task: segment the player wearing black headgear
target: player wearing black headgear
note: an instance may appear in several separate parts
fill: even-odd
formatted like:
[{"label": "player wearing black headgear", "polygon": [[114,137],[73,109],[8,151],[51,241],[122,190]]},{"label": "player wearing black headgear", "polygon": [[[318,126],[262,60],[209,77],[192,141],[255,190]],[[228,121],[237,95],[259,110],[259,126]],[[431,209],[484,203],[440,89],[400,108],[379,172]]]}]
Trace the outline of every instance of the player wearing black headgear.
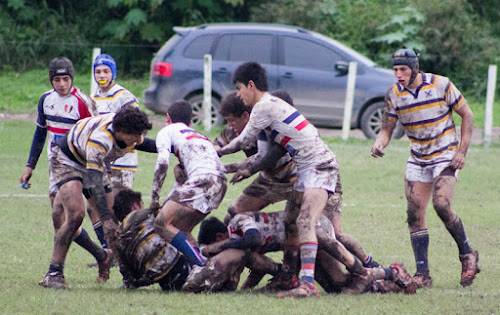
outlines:
[{"label": "player wearing black headgear", "polygon": [[411,70],[411,76],[408,85],[411,85],[414,81],[419,71],[419,66],[418,55],[413,50],[404,48],[396,51],[392,56],[392,66],[400,65],[404,65],[408,66]]},{"label": "player wearing black headgear", "polygon": [[[382,128],[371,150],[372,157],[380,157],[384,155],[383,149],[388,145],[397,122],[400,121],[411,144],[411,148],[405,174],[405,190],[407,201],[407,219],[417,270],[415,277],[417,283],[420,287],[432,285],[428,263],[429,232],[425,223],[426,206],[431,197],[434,208],[457,245],[462,266],[461,286],[471,285],[476,275],[480,270],[478,266],[478,252],[472,249],[469,245],[462,222],[451,206],[455,188],[458,170],[463,168],[472,133],[474,116],[464,97],[447,77],[418,71],[418,57],[411,49],[400,49],[392,56],[394,73],[398,82],[388,90]],[[459,143],[452,111],[461,116],[461,130]]]}]

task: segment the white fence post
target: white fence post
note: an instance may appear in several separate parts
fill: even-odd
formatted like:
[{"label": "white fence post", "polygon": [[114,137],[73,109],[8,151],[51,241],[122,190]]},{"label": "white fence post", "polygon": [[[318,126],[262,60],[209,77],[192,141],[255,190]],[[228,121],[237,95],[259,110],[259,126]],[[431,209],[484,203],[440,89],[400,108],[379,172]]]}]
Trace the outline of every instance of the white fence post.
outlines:
[{"label": "white fence post", "polygon": [[488,77],[487,94],[486,101],[485,118],[484,137],[483,142],[485,147],[489,147],[491,143],[492,134],[493,116],[493,108],[495,92],[496,85],[497,69],[497,65],[489,65],[488,73]]},{"label": "white fence post", "polygon": [[212,76],[212,57],[209,53],[204,56],[204,94],[202,107],[204,115],[203,124],[205,131],[210,131],[212,126],[211,125],[212,96],[211,92]]},{"label": "white fence post", "polygon": [[346,98],[345,103],[343,124],[342,131],[342,139],[347,140],[349,136],[349,132],[351,128],[352,111],[355,91],[355,85],[357,69],[357,62],[349,62],[348,75],[346,93]]},{"label": "white fence post", "polygon": [[95,58],[101,54],[101,48],[97,47],[96,46],[93,50],[91,64],[90,86],[90,96],[93,97],[98,88],[97,82],[95,81],[94,76],[93,69],[93,65]]}]

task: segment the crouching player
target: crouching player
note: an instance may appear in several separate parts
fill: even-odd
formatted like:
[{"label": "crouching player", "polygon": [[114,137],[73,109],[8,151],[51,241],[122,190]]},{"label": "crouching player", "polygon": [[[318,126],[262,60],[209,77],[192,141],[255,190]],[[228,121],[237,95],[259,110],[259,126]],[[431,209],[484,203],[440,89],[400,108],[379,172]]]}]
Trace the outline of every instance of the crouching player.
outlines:
[{"label": "crouching player", "polygon": [[[189,275],[192,279],[199,276],[191,266],[185,256],[163,238],[155,232],[154,224],[155,214],[152,209],[142,209],[141,193],[126,189],[118,193],[115,198],[113,209],[118,219],[122,224],[116,244],[117,255],[120,261],[120,271],[123,277],[123,287],[130,289],[151,285],[157,282],[164,291],[179,291]],[[227,251],[211,258],[210,268],[205,269],[203,276],[211,280],[204,281],[204,285],[197,286],[190,291],[202,290],[212,292],[226,290],[235,290],[239,279],[233,280],[231,276],[238,273],[239,263],[246,260],[247,252]],[[222,273],[213,272],[207,273],[212,270],[226,270]]]}]

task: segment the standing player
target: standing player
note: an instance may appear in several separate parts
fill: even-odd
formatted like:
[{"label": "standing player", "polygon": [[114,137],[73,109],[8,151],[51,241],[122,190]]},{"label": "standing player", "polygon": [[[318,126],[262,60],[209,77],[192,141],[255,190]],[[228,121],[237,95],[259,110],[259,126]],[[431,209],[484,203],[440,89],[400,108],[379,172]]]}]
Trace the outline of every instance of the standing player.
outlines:
[{"label": "standing player", "polygon": [[[33,139],[26,169],[20,179],[21,187],[27,190],[30,186],[29,181],[42,151],[47,137],[49,141],[47,150],[49,159],[49,198],[53,209],[52,218],[56,236],[62,224],[64,214],[62,207],[53,204],[58,190],[51,165],[52,148],[58,140],[62,138],[77,121],[97,114],[94,102],[78,88],[73,86],[74,70],[72,62],[67,57],[56,57],[49,64],[49,79],[54,89],[43,94],[38,103],[38,111],[37,126]],[[90,238],[86,231],[79,227],[73,237],[75,242],[89,252],[96,258],[99,269],[98,281],[105,281],[109,273],[109,262],[106,252],[98,247]]]},{"label": "standing player", "polygon": [[[257,137],[256,141],[243,150],[249,158],[241,162],[225,165],[226,172],[237,172],[231,183],[235,183],[254,174],[262,168],[257,178],[246,188],[229,208],[225,222],[238,213],[259,211],[270,204],[286,200],[293,194],[293,183],[297,177],[297,170],[293,161],[290,156],[279,144],[269,144],[266,132],[262,131]],[[327,204],[323,213],[333,224],[336,238],[351,252],[362,261],[364,267],[376,267],[380,265],[371,256],[366,253],[357,239],[342,231],[342,188],[339,174],[334,194],[329,194]],[[229,124],[216,139],[216,147],[223,147],[240,134],[248,122],[250,115],[251,107],[245,106],[240,98],[235,93],[231,93],[221,103],[221,113]],[[293,106],[293,100],[286,91],[279,90],[271,92],[271,95],[278,97]],[[293,248],[288,248],[284,251],[289,255],[293,252]],[[276,151],[276,147],[282,148]],[[279,158],[280,154],[284,157]]]},{"label": "standing player", "polygon": [[[392,64],[398,83],[389,89],[386,99],[386,108],[382,128],[371,150],[371,155],[376,158],[385,156],[382,150],[389,144],[393,130],[399,119],[411,143],[410,155],[408,159],[405,176],[405,192],[408,204],[407,215],[411,241],[416,261],[417,269],[415,277],[420,287],[432,285],[428,264],[428,255],[429,235],[425,220],[426,208],[429,200],[432,195],[434,209],[457,244],[459,252],[459,258],[462,264],[461,286],[470,286],[479,270],[478,265],[478,252],[470,248],[461,220],[451,207],[458,171],[463,168],[472,133],[474,117],[464,97],[448,78],[433,74],[420,72],[418,58],[415,52],[409,49],[400,49],[392,55]],[[461,117],[461,141],[458,142],[453,117],[453,110]]]},{"label": "standing player", "polygon": [[[56,232],[52,257],[47,274],[39,284],[49,288],[65,288],[65,281],[63,273],[65,259],[73,237],[82,223],[85,213],[85,206],[82,194],[83,189],[90,189],[104,223],[104,231],[108,241],[113,248],[117,230],[117,226],[109,209],[105,194],[103,176],[106,164],[120,157],[136,148],[151,152],[155,152],[154,140],[144,139],[144,134],[153,127],[145,113],[135,108],[124,108],[118,112],[82,120],[76,123],[64,137],[52,149],[52,154],[50,164],[52,173],[59,189],[56,197],[54,209],[62,209],[62,213],[59,215],[60,225]],[[107,269],[105,274],[98,280],[105,281],[109,278],[109,251],[103,251],[103,256],[98,261],[105,260]]]},{"label": "standing player", "polygon": [[293,107],[281,99],[273,97],[268,93],[267,75],[265,69],[256,62],[248,62],[239,66],[234,73],[233,80],[237,87],[238,95],[243,101],[245,105],[253,107],[248,124],[237,138],[219,151],[221,155],[233,153],[243,148],[264,129],[270,128],[272,140],[280,144],[287,150],[297,167],[297,179],[294,183],[294,190],[296,194],[296,201],[300,208],[300,212],[297,219],[297,225],[300,241],[301,273],[300,286],[290,291],[281,293],[278,297],[298,297],[319,296],[319,292],[314,284],[314,270],[318,245],[314,227],[324,209],[329,194],[334,192],[338,173],[338,167],[335,156],[322,141],[316,128],[311,124]]},{"label": "standing player", "polygon": [[169,108],[167,114],[167,125],[157,135],[156,142],[158,154],[151,197],[151,208],[157,210],[160,206],[160,192],[165,180],[169,164],[170,153],[176,155],[186,176],[186,181],[175,187],[162,207],[155,220],[155,231],[186,256],[190,264],[204,265],[206,260],[199,252],[196,242],[191,233],[192,229],[208,214],[219,206],[226,192],[226,179],[223,166],[212,143],[202,134],[189,127],[192,117],[192,109],[189,103],[183,100],[173,103]]},{"label": "standing player", "polygon": [[[109,54],[102,54],[96,57],[93,64],[94,78],[97,83],[99,88],[93,96],[98,111],[101,115],[110,113],[114,113],[126,106],[135,107],[139,108],[139,103],[136,97],[122,86],[116,83],[115,80],[117,73],[117,67],[114,59]],[[136,149],[110,164],[110,176],[111,188],[114,195],[126,188],[131,189],[133,184],[138,164],[138,155]],[[108,247],[105,239],[101,219],[92,201],[87,209],[90,216],[95,231],[104,249]],[[111,199],[107,202],[111,202],[112,195],[108,195]]]}]

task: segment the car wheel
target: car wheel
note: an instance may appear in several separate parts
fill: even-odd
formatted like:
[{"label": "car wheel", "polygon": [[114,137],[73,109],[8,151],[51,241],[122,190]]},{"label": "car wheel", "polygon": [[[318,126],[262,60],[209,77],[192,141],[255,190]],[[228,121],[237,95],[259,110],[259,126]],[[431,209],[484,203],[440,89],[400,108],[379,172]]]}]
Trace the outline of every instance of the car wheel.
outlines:
[{"label": "car wheel", "polygon": [[[376,102],[369,106],[363,113],[361,119],[361,128],[366,137],[370,139],[375,139],[377,134],[379,133],[382,127],[383,114],[385,103],[383,102]],[[393,132],[392,137],[394,139],[398,139],[402,137],[404,133],[404,131],[399,121],[396,127]]]},{"label": "car wheel", "polygon": [[[194,126],[198,125],[203,124],[204,117],[203,104],[203,95],[199,94],[191,97],[187,100],[192,106],[193,112],[192,123]],[[220,103],[218,99],[212,97],[211,120],[212,126],[218,126],[224,124],[225,120],[220,114],[218,110],[220,107]]]}]

